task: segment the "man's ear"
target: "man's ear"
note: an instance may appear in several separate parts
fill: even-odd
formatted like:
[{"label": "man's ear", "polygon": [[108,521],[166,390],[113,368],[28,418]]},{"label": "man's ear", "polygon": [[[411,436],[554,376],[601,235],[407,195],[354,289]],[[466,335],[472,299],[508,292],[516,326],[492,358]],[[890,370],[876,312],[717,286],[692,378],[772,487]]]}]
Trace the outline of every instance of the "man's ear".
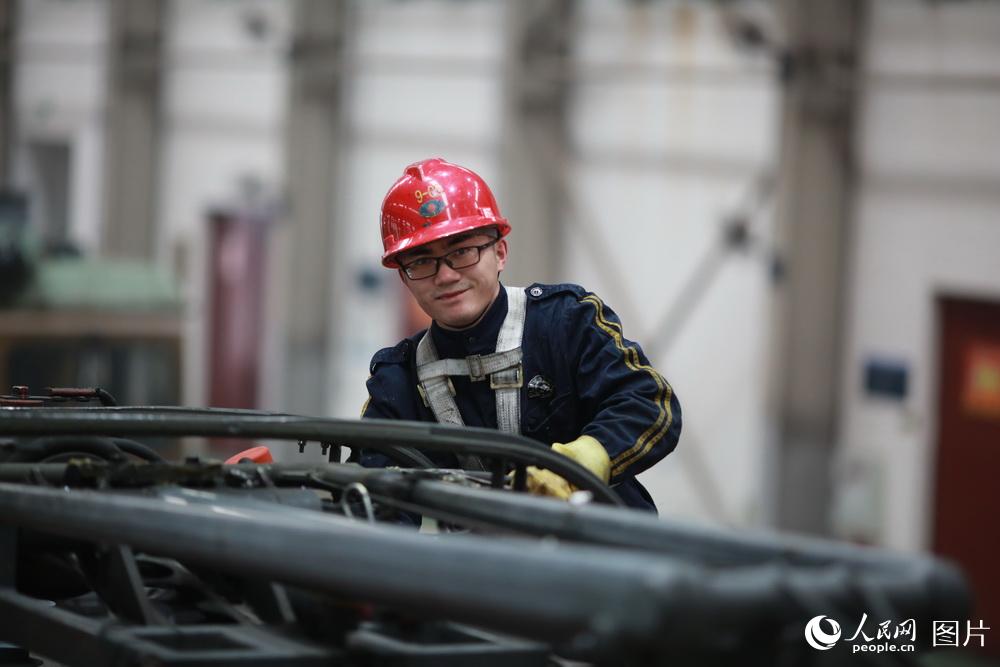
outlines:
[{"label": "man's ear", "polygon": [[507,239],[501,239],[494,245],[498,262],[498,271],[502,271],[504,268],[506,263],[508,252]]}]

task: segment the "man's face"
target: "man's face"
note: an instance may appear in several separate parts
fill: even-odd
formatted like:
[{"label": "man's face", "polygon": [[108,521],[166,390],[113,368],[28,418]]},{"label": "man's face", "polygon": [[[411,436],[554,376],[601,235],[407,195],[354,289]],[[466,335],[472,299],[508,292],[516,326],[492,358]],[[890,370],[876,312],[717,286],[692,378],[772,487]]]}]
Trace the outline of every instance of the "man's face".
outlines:
[{"label": "man's face", "polygon": [[[466,268],[453,269],[442,260],[438,262],[438,271],[434,276],[414,281],[400,271],[404,282],[422,309],[441,326],[454,329],[463,328],[475,323],[497,296],[499,288],[498,274],[505,266],[507,251],[506,241],[502,239],[491,246],[481,250],[479,262]],[[493,234],[472,232],[428,243],[400,255],[399,261],[404,266],[420,258],[439,257],[461,248],[470,248],[489,243],[494,239]]]}]

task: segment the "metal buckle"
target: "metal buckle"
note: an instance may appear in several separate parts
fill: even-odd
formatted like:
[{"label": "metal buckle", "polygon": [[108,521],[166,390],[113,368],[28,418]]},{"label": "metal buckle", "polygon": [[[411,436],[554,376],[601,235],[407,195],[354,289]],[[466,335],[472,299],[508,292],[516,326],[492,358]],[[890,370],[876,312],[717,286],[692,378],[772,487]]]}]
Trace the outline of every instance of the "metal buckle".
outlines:
[{"label": "metal buckle", "polygon": [[474,382],[481,381],[486,379],[486,375],[483,368],[482,355],[471,355],[465,358],[468,363],[470,379]]},{"label": "metal buckle", "polygon": [[522,364],[518,363],[515,369],[515,380],[507,382],[495,379],[499,375],[509,372],[509,368],[503,371],[499,371],[490,375],[490,388],[494,390],[501,389],[509,389],[520,388],[523,383],[523,371]]}]

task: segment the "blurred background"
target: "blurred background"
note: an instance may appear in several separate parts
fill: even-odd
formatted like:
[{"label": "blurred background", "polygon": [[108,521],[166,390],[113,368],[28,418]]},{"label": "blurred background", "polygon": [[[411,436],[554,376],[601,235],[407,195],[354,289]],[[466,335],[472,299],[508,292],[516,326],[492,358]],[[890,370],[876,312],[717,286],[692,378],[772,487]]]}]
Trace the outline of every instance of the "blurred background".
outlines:
[{"label": "blurred background", "polygon": [[931,550],[963,561],[991,612],[1000,612],[1000,579],[995,564],[1000,496],[992,488],[1000,472],[1000,3],[983,1],[875,0],[674,1],[530,0],[2,0],[0,21],[0,383],[41,387],[101,385],[124,402],[249,407],[342,417],[360,414],[371,354],[421,326],[396,275],[380,267],[379,207],[385,191],[412,161],[437,155],[474,169],[491,184],[513,228],[507,283],[576,282],[600,294],[676,389],[685,411],[679,450],[642,477],[665,515],[731,526],[795,530],[906,550]]}]

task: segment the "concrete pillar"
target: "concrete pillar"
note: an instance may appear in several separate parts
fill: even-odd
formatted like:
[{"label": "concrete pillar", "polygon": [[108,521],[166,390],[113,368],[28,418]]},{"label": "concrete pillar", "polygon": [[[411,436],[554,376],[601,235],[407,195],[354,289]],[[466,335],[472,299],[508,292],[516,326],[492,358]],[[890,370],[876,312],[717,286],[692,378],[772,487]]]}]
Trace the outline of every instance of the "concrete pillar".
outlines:
[{"label": "concrete pillar", "polygon": [[160,112],[163,48],[163,0],[111,0],[108,9],[110,24],[108,43],[108,103],[104,176],[104,221],[101,238],[102,253],[110,257],[154,258],[156,237],[156,192],[158,177],[161,116]]},{"label": "concrete pillar", "polygon": [[337,189],[340,185],[339,157],[343,150],[343,101],[346,63],[344,53],[351,22],[351,3],[340,0],[299,0],[294,6],[294,33],[290,64],[291,84],[287,122],[287,182],[290,224],[287,237],[287,281],[282,291],[286,311],[284,339],[284,408],[302,414],[324,414],[328,405],[327,371],[330,365],[330,340],[328,334],[335,306],[331,267],[345,258],[338,257],[339,249],[347,244],[337,243],[338,229]]},{"label": "concrete pillar", "polygon": [[772,521],[780,529],[819,534],[828,533],[833,454],[835,445],[842,344],[846,269],[846,245],[853,190],[852,148],[858,52],[863,21],[863,0],[784,0],[782,4],[788,42],[785,60],[785,93],[782,111],[777,217],[779,246],[784,268],[775,310],[770,399],[777,436],[770,468],[773,475]]},{"label": "concrete pillar", "polygon": [[164,0],[111,0],[109,4],[109,68],[104,191],[105,195],[102,251],[106,256],[153,259],[155,250],[156,234],[156,205],[161,127],[160,101],[161,97]]},{"label": "concrete pillar", "polygon": [[563,197],[565,158],[567,143],[566,116],[572,30],[573,3],[569,0],[512,0],[506,4],[506,59],[502,151],[502,178],[499,197],[502,211],[515,227],[511,238],[512,252],[504,278],[508,284],[527,284],[534,281],[551,282],[561,277],[562,261],[559,240],[564,234]]}]

